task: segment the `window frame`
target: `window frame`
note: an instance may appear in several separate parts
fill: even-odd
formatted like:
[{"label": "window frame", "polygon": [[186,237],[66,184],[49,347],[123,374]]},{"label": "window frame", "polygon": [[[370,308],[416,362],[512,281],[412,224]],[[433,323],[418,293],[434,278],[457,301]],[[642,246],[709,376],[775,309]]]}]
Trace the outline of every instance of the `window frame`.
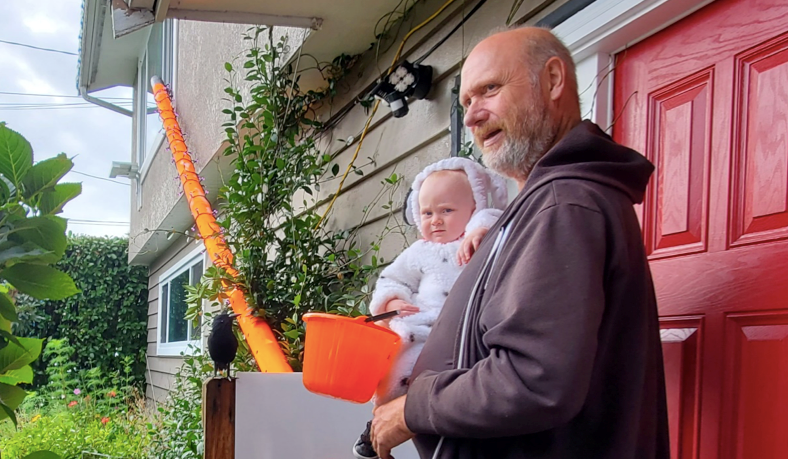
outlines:
[{"label": "window frame", "polygon": [[159,276],[158,281],[157,336],[156,342],[157,346],[157,356],[173,356],[188,355],[190,345],[203,349],[203,337],[201,332],[197,337],[190,336],[193,327],[187,326],[187,340],[174,342],[163,342],[165,330],[163,310],[164,310],[164,289],[166,285],[168,292],[166,309],[168,313],[167,321],[171,320],[169,316],[170,307],[169,302],[171,288],[169,286],[173,280],[185,272],[189,272],[189,282],[192,286],[196,281],[191,278],[193,268],[200,262],[203,266],[201,274],[205,272],[209,262],[205,249],[201,247],[190,251],[185,257]]},{"label": "window frame", "polygon": [[[150,148],[148,148],[147,129],[148,114],[147,99],[150,76],[148,72],[148,61],[149,45],[154,26],[149,27],[148,38],[138,59],[137,74],[135,88],[134,111],[136,118],[136,128],[134,133],[136,146],[135,159],[138,169],[140,185],[144,182],[153,160],[165,140],[165,136],[162,130],[158,131]],[[161,23],[162,31],[161,48],[162,75],[159,75],[168,86],[174,94],[177,78],[178,21],[174,19],[168,19]],[[138,194],[137,209],[141,208],[141,194]]]}]

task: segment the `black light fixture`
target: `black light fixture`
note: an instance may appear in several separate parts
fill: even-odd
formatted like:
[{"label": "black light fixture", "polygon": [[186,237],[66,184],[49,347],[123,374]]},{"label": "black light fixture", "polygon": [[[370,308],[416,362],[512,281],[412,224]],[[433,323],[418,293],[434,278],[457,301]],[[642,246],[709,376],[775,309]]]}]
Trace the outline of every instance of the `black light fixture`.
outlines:
[{"label": "black light fixture", "polygon": [[392,111],[393,116],[397,118],[405,116],[408,112],[407,97],[413,97],[417,99],[424,99],[430,91],[432,79],[432,66],[413,64],[407,61],[403,61],[387,76],[382,79],[371,91],[371,95],[385,101]]}]

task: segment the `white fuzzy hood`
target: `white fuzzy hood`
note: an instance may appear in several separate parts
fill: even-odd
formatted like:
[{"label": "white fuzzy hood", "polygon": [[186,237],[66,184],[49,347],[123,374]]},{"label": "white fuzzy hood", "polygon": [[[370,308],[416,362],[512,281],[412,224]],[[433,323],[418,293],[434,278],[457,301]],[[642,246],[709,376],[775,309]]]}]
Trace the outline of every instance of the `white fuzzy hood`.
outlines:
[{"label": "white fuzzy hood", "polygon": [[508,204],[508,193],[505,181],[502,177],[472,160],[458,157],[454,157],[441,160],[428,166],[415,177],[407,204],[407,211],[421,233],[419,222],[421,218],[419,203],[419,191],[425,179],[434,172],[442,170],[460,170],[465,172],[467,176],[472,189],[476,207],[474,215],[485,209],[494,209],[503,210]]}]

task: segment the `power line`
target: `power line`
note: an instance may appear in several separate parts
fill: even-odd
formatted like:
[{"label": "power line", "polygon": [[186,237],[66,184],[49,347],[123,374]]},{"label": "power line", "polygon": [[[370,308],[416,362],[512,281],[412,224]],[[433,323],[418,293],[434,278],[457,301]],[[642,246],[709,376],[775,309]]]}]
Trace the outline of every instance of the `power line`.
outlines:
[{"label": "power line", "polygon": [[0,107],[0,111],[16,111],[39,110],[52,110],[75,109],[81,109],[104,108],[97,105],[90,104],[83,106],[42,106],[20,107],[17,106],[13,107]]},{"label": "power line", "polygon": [[[0,91],[0,95],[18,96],[41,97],[71,98],[75,98],[82,99],[82,96],[76,95],[45,94],[28,93],[14,92],[10,92]],[[129,97],[105,97],[101,99],[108,100],[133,100]]]},{"label": "power line", "polygon": [[118,181],[103,177],[93,175],[86,173],[73,170],[69,172],[73,173],[93,178],[95,179],[102,180],[117,184],[127,186],[131,186],[129,185],[131,184]]},{"label": "power line", "polygon": [[69,55],[78,56],[77,53],[53,49],[34,46],[32,45],[14,42],[4,40],[0,40],[0,43],[4,43],[6,44],[24,47],[38,50],[43,51],[58,53]]},{"label": "power line", "polygon": [[67,219],[69,223],[89,225],[118,226],[129,225],[129,222],[109,221],[98,220],[76,219],[71,219]]},{"label": "power line", "polygon": [[[86,106],[93,105],[92,103],[84,102],[78,102],[68,101],[66,102],[38,102],[36,103],[32,102],[12,103],[0,102],[0,107],[7,107],[11,108],[22,107],[57,107],[80,106]],[[118,104],[122,104],[127,105],[133,103],[129,101],[127,102],[118,102]]]}]

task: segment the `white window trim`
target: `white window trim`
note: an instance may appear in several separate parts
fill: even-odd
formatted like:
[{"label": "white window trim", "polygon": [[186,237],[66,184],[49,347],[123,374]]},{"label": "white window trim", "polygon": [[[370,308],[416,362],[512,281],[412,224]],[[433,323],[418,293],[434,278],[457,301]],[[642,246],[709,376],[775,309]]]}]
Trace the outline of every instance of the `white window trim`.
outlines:
[{"label": "white window trim", "polygon": [[[577,65],[578,88],[582,92],[588,87],[592,88],[581,95],[582,114],[604,128],[611,126],[613,109],[613,72],[608,72],[615,54],[669,26],[712,2],[714,0],[597,0],[553,29],[554,33],[561,39],[571,52]],[[597,82],[597,78],[605,78],[601,85]]]},{"label": "white window trim", "polygon": [[[178,20],[174,19],[170,19],[171,43],[172,48],[171,59],[171,71],[169,85],[172,93],[175,94],[177,85],[178,51],[178,30],[179,32]],[[142,162],[142,164],[138,164],[139,173],[138,186],[142,186],[149,171],[154,158],[161,149],[163,143],[166,137],[162,132],[158,132],[154,141],[151,151],[145,151],[145,157]],[[143,68],[146,64],[147,40],[146,45],[143,49],[138,61],[138,75],[137,79],[138,83],[137,91],[141,100],[135,101],[138,107],[146,107],[147,87],[146,85],[150,84],[147,77],[144,82],[140,77],[143,72]],[[138,127],[135,133],[138,149],[145,149],[147,148],[147,142],[143,141],[146,127],[144,125],[145,121],[138,121],[137,125]],[[144,108],[137,111],[138,118],[146,119],[147,113]],[[140,210],[142,203],[140,198],[137,203],[138,210]],[[136,153],[135,161],[139,162],[139,150]]]},{"label": "white window trim", "polygon": [[158,298],[157,331],[157,356],[179,356],[183,353],[188,356],[190,345],[202,350],[202,335],[194,339],[187,341],[172,343],[162,343],[162,336],[163,329],[162,324],[162,312],[163,286],[185,271],[190,270],[193,265],[201,260],[203,263],[203,272],[208,266],[209,260],[204,248],[201,247],[193,250],[185,257],[159,276],[158,283]]}]

